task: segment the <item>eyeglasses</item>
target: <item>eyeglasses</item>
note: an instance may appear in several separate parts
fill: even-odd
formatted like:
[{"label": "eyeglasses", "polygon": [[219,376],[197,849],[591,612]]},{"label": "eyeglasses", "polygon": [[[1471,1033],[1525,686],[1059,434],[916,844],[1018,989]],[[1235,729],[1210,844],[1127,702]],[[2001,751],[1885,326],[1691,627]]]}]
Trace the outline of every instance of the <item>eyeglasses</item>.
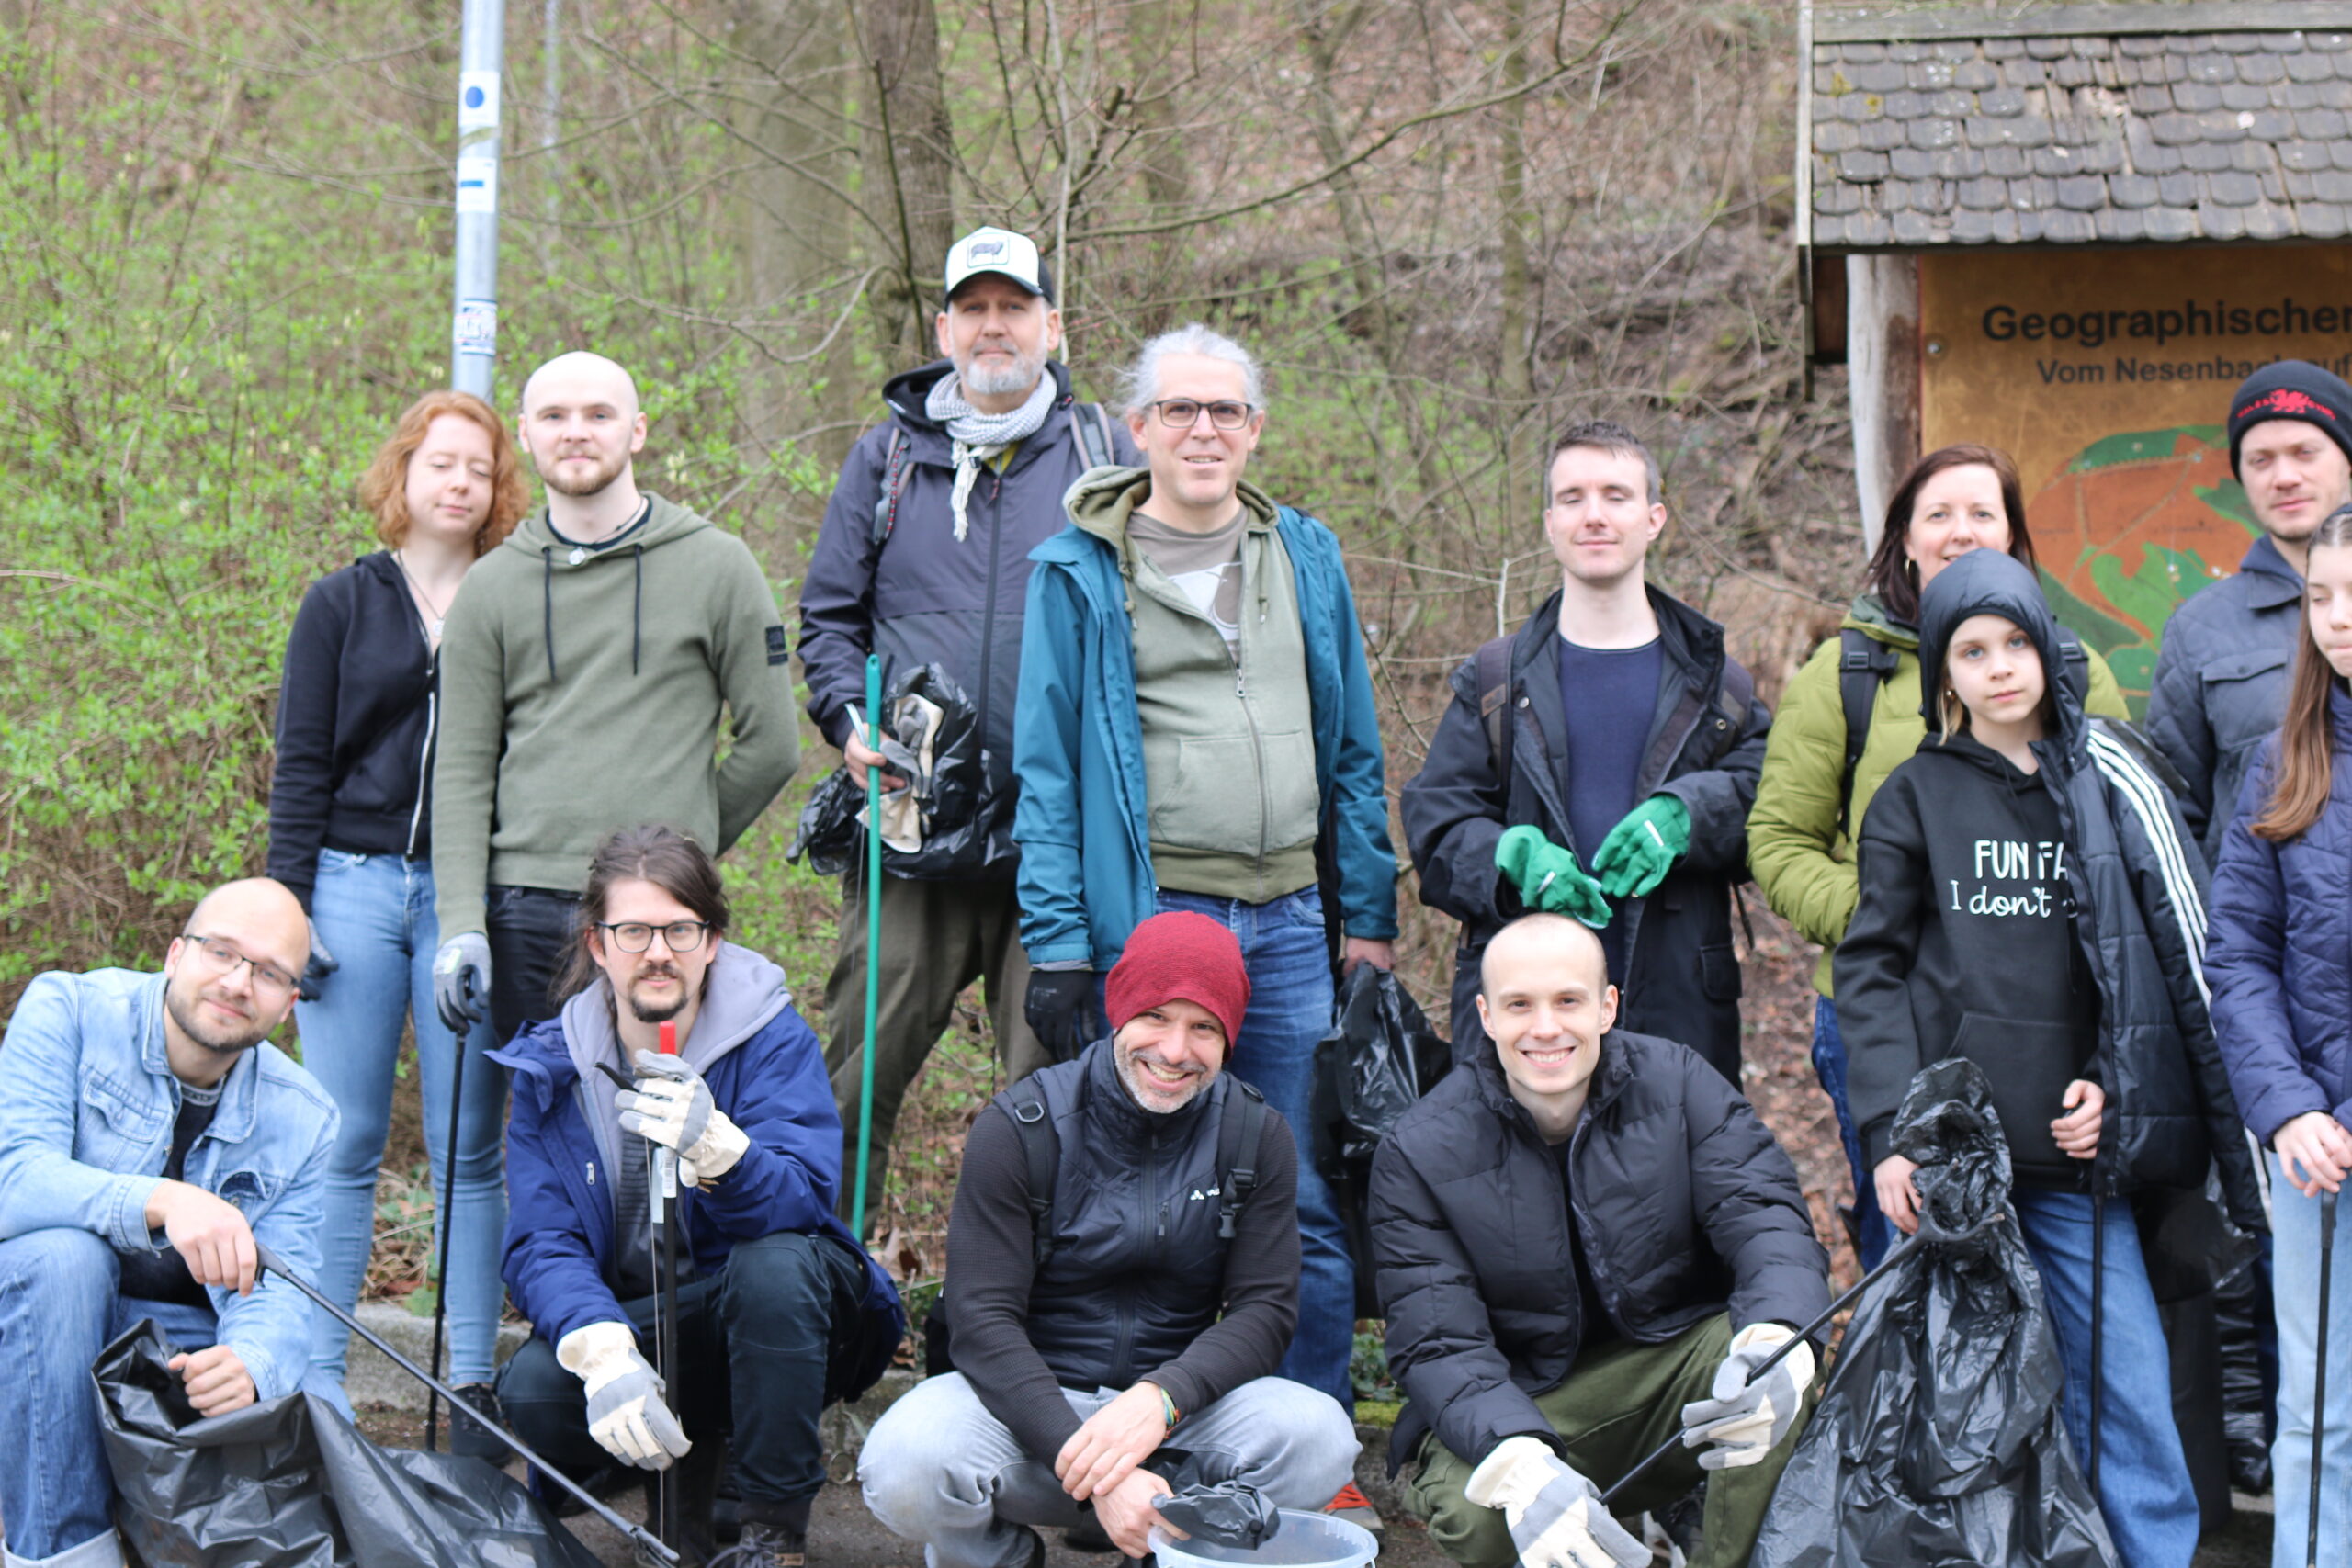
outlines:
[{"label": "eyeglasses", "polygon": [[234,945],[220,940],[188,932],[183,934],[183,940],[190,943],[206,967],[216,976],[225,977],[242,965],[250,967],[253,987],[259,995],[274,999],[282,999],[295,989],[297,978],[274,964],[247,956]]},{"label": "eyeglasses", "polygon": [[1253,412],[1252,406],[1243,401],[1223,400],[1205,403],[1189,399],[1171,399],[1159,400],[1147,406],[1157,410],[1161,423],[1168,427],[1189,430],[1195,427],[1202,413],[1205,411],[1214,428],[1229,431],[1244,428]]},{"label": "eyeglasses", "polygon": [[639,922],[597,922],[595,929],[607,932],[614,946],[623,953],[636,954],[647,952],[657,931],[672,953],[689,953],[700,947],[709,928],[707,922],[686,920],[658,927]]}]

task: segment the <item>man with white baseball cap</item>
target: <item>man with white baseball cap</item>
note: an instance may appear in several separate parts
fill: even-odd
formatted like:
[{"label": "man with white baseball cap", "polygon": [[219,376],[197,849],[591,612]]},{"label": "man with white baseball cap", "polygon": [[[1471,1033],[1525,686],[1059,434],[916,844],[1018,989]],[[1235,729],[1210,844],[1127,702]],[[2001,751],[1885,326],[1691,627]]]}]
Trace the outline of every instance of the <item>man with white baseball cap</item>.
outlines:
[{"label": "man with white baseball cap", "polygon": [[[946,254],[935,339],[943,358],[892,378],[884,389],[889,417],[860,439],[848,457],[825,516],[799,604],[809,714],[863,785],[865,768],[882,763],[862,732],[866,655],[883,656],[886,693],[902,674],[936,663],[977,709],[984,767],[972,818],[933,823],[918,849],[885,848],[870,1177],[879,1190],[903,1092],[950,1021],[956,995],[980,978],[1009,1078],[1021,1078],[1050,1060],[1023,1020],[1029,968],[1020,942],[1013,879],[1012,730],[1031,550],[1063,527],[1063,493],[1091,467],[1137,460],[1127,434],[1074,394],[1068,370],[1052,357],[1063,332],[1051,274],[1031,238],[989,226],[958,239]],[[847,1140],[858,1125],[866,955],[862,865],[845,877],[840,942],[827,992],[830,1066]]]}]

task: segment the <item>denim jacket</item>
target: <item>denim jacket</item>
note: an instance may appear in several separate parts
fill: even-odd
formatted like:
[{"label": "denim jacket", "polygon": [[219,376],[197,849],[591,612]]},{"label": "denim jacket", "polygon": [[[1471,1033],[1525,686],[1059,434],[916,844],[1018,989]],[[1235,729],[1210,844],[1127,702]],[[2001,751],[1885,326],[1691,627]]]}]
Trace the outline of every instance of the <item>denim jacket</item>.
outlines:
[{"label": "denim jacket", "polygon": [[[0,1045],[0,1241],[49,1227],[89,1230],[124,1252],[166,1246],[145,1224],[144,1209],[167,1159],[180,1094],[166,1056],[163,1017],[164,975],[104,969],[87,974],[43,973],[27,986]],[[239,1208],[259,1241],[308,1280],[318,1273],[326,1170],[339,1117],[333,1100],[309,1072],[266,1042],[242,1055],[230,1071],[212,1122],[186,1156],[183,1179]],[[272,1275],[245,1298],[215,1287],[209,1292],[219,1320],[219,1342],[236,1349],[263,1400],[293,1392],[307,1371],[311,1341],[310,1305],[288,1285]]]}]

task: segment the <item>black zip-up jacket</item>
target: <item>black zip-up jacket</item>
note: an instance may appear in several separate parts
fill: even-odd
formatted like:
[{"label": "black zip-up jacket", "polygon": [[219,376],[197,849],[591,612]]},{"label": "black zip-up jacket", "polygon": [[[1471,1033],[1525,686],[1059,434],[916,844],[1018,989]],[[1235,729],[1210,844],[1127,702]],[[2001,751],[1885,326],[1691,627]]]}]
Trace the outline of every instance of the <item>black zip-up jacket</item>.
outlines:
[{"label": "black zip-up jacket", "polygon": [[[2204,868],[2144,740],[2124,724],[2086,717],[2064,682],[2054,684],[2055,733],[2032,746],[2059,824],[2074,920],[2007,918],[1977,913],[2006,892],[1996,878],[1973,875],[1978,831],[1998,841],[2012,816],[1979,745],[1962,739],[1942,747],[1933,701],[1922,702],[1929,730],[1919,752],[1892,772],[1865,815],[1858,856],[1861,900],[1833,961],[1839,1023],[1850,1054],[1849,1093],[1870,1164],[1884,1158],[1892,1117],[1917,1068],[1958,1052],[1985,1065],[2012,1150],[2050,1149],[2046,1122],[2063,1112],[2053,1092],[2026,1100],[2027,1053],[2036,1038],[2056,1050],[2047,1006],[2019,990],[2037,947],[2067,942],[2094,990],[2098,1025],[2080,1075],[2042,1063],[2032,1069],[2060,1088],[2073,1075],[2098,1081],[2108,1100],[2095,1178],[2109,1192],[2153,1185],[2201,1190],[2216,1168],[2233,1219],[2250,1229],[2264,1226],[2257,1177],[2214,1040],[2201,971],[2205,941]],[[1978,550],[1945,568],[1956,592],[1934,595],[1921,630],[1922,671],[1941,671],[1952,628],[1969,614],[1996,613],[2029,632],[2047,670],[2059,668],[2055,624],[2031,572],[2002,554]]]},{"label": "black zip-up jacket", "polygon": [[[1557,1443],[1533,1398],[1558,1386],[1574,1369],[1584,1335],[1560,1158],[1510,1092],[1493,1049],[1462,1063],[1403,1116],[1374,1157],[1369,1215],[1390,1365],[1408,1398],[1389,1449],[1392,1472],[1431,1430],[1458,1457],[1475,1465],[1506,1438],[1523,1434]],[[1638,1343],[1657,1344],[1727,1311],[1736,1330],[1765,1320],[1803,1327],[1828,1305],[1827,1269],[1793,1166],[1746,1100],[1687,1047],[1618,1029],[1603,1036],[1587,1107],[1568,1143],[1575,1224],[1599,1297],[1621,1335]]]},{"label": "black zip-up jacket", "polygon": [[267,874],[289,886],[308,908],[322,847],[359,854],[430,855],[430,764],[436,727],[437,663],[401,570],[389,552],[379,551],[321,579],[305,593],[287,645],[276,729],[276,757],[270,795]]},{"label": "black zip-up jacket", "polygon": [[[1739,721],[1725,713],[1721,694],[1729,660],[1721,626],[1653,587],[1647,592],[1659,624],[1665,666],[1634,798],[1667,794],[1681,801],[1691,818],[1690,848],[1654,891],[1619,906],[1613,919],[1628,927],[1626,975],[1617,976],[1623,1027],[1686,1043],[1736,1084],[1739,1076],[1741,976],[1730,933],[1732,887],[1747,877],[1746,822],[1762,765],[1771,713],[1752,698]],[[1481,956],[1492,934],[1524,910],[1495,864],[1495,847],[1506,829],[1532,823],[1588,866],[1598,845],[1576,843],[1566,813],[1569,771],[1559,669],[1557,592],[1515,634],[1509,665],[1510,780],[1498,779],[1481,713],[1475,657],[1452,676],[1453,700],[1438,724],[1420,772],[1403,789],[1399,809],[1424,902],[1462,921],[1451,1015],[1459,1055],[1487,1050],[1475,1003]]]},{"label": "black zip-up jacket", "polygon": [[1146,1378],[1157,1382],[1182,1413],[1196,1412],[1250,1379],[1274,1374],[1295,1327],[1300,1262],[1295,1141],[1283,1118],[1268,1107],[1256,1156],[1258,1181],[1241,1207],[1231,1240],[1219,1238],[1218,1130],[1236,1087],[1223,1075],[1180,1111],[1146,1113],[1118,1081],[1108,1040],[1033,1077],[1057,1129],[1059,1160],[1049,1222],[1055,1245],[1043,1272],[1037,1270],[1026,1153],[1001,1101],[984,1109],[968,1133],[946,1240],[954,1359],[988,1410],[1007,1426],[1030,1458],[1049,1461],[1080,1425],[1060,1387],[1125,1389]]},{"label": "black zip-up jacket", "polygon": [[[1047,362],[1058,395],[1042,429],[1021,443],[1002,475],[983,467],[967,498],[966,538],[956,540],[951,499],[955,478],[952,438],[925,412],[928,394],[953,366],[941,360],[895,377],[884,389],[891,417],[859,438],[846,459],[826,511],[800,596],[800,654],[808,683],[808,712],[829,741],[839,748],[849,733],[848,705],[865,705],[865,664],[870,650],[883,655],[885,691],[904,669],[937,662],[978,708],[985,763],[978,810],[988,830],[964,838],[962,853],[884,852],[887,871],[907,877],[1012,879],[1018,859],[1012,838],[1012,723],[1032,550],[1067,525],[1062,498],[1087,466],[1070,423],[1077,400],[1063,365]],[[894,431],[905,435],[904,484],[888,539],[875,543],[876,507],[885,492]],[[1114,461],[1139,462],[1124,425],[1112,421]]]}]

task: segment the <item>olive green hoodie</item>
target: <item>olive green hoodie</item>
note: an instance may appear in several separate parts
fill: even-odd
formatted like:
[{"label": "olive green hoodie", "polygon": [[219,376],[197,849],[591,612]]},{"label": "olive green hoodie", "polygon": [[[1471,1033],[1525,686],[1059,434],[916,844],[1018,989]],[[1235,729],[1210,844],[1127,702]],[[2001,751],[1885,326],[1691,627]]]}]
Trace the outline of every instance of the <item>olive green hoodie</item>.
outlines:
[{"label": "olive green hoodie", "polygon": [[1132,625],[1137,707],[1143,737],[1151,861],[1155,883],[1161,887],[1261,904],[1314,885],[1320,804],[1304,633],[1292,563],[1277,532],[1278,509],[1262,491],[1242,480],[1238,496],[1247,515],[1239,547],[1243,576],[1238,660],[1212,622],[1127,538],[1128,515],[1148,504],[1148,469],[1104,468],[1092,470],[1073,486],[1065,502],[1074,525],[1116,549]]},{"label": "olive green hoodie", "polygon": [[[797,767],[799,744],[788,667],[788,642],[771,584],[743,541],[675,504],[650,495],[650,515],[601,550],[560,540],[542,509],[469,571],[449,611],[440,659],[440,722],[434,795],[434,865],[441,940],[483,929],[485,887],[493,885],[570,891],[583,887],[594,847],[612,830],[642,823],[666,823],[721,853],[750,826]],[[717,760],[722,703],[731,717],[727,758]]]}]

